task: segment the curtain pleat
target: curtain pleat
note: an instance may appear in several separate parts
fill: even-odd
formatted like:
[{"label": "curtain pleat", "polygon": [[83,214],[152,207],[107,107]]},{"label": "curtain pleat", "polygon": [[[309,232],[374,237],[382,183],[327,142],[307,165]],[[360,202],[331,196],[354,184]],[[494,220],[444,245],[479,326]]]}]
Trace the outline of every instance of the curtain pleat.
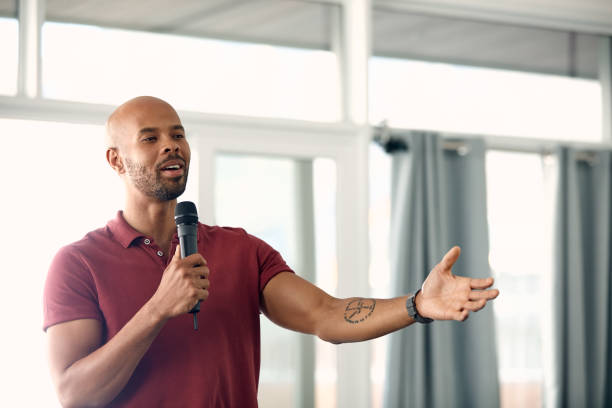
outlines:
[{"label": "curtain pleat", "polygon": [[[392,153],[391,259],[393,286],[397,296],[416,292],[431,270],[454,244],[462,246],[462,253],[453,270],[454,274],[472,277],[490,277],[485,175],[485,148],[483,140],[473,139],[462,141],[469,152],[465,155],[443,150],[441,136],[432,133],[412,132],[402,137],[410,150]],[[416,324],[390,336],[385,393],[385,407],[499,407],[499,388],[492,307],[487,307],[481,311],[473,314],[466,322],[437,322],[427,325]]]},{"label": "curtain pleat", "polygon": [[612,330],[612,284],[611,280],[612,266],[610,255],[612,248],[612,212],[610,204],[612,200],[612,153],[603,151],[593,153],[589,161],[577,158],[578,150],[562,146],[558,151],[559,165],[559,184],[557,201],[555,235],[555,263],[553,279],[553,314],[555,318],[554,357],[553,405],[561,407],[612,407]]}]

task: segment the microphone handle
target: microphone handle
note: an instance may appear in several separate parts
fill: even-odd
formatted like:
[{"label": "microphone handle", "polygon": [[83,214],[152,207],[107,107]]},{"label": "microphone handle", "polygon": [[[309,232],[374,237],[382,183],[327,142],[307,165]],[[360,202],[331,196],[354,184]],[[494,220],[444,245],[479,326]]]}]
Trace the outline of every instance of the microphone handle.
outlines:
[{"label": "microphone handle", "polygon": [[[197,224],[184,224],[178,226],[178,230],[179,240],[180,246],[181,258],[184,258],[197,252]],[[198,313],[200,310],[200,301],[198,301],[196,305],[191,309],[189,313]]]}]

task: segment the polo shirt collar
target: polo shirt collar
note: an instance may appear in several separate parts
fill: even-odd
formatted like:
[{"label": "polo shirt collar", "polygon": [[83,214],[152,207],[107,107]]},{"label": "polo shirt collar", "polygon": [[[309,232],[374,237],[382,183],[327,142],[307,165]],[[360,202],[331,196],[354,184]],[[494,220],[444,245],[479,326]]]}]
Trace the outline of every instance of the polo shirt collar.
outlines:
[{"label": "polo shirt collar", "polygon": [[126,222],[120,209],[117,214],[115,218],[109,221],[107,225],[113,235],[117,240],[124,248],[128,248],[137,238],[144,237],[145,235],[136,230]]},{"label": "polo shirt collar", "polygon": [[[124,248],[128,248],[136,239],[146,237],[145,235],[135,229],[125,221],[121,210],[117,212],[116,217],[108,222],[108,227],[113,235],[117,240]],[[201,241],[200,240],[200,235],[198,227],[197,236],[197,242]],[[176,232],[173,239],[177,239]]]}]

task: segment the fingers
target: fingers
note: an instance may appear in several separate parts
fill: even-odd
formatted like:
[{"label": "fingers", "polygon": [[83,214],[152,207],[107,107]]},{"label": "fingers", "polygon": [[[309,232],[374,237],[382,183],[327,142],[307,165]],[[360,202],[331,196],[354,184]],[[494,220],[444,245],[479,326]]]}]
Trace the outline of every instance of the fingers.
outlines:
[{"label": "fingers", "polygon": [[494,279],[490,277],[489,278],[473,279],[471,279],[470,283],[470,287],[473,289],[485,289],[493,285],[494,281]]},{"label": "fingers", "polygon": [[499,294],[499,290],[495,289],[489,289],[491,290],[486,290],[480,291],[472,290],[469,295],[469,300],[479,300],[483,299],[486,300],[491,300],[496,298]]},{"label": "fingers", "polygon": [[187,298],[190,303],[190,307],[187,308],[187,312],[191,310],[196,306],[198,302],[202,302],[206,300],[209,296],[209,291],[210,283],[208,279],[198,277],[194,283],[194,287],[190,291],[188,298]]},{"label": "fingers", "polygon": [[194,253],[184,258],[184,262],[191,266],[201,265],[205,266],[207,265],[207,261],[206,260],[202,255],[198,253]]},{"label": "fingers", "polygon": [[484,308],[486,304],[486,299],[481,299],[483,300],[465,302],[462,308],[451,313],[450,318],[454,320],[464,322],[469,316],[469,312],[476,312]]},{"label": "fingers", "polygon": [[185,271],[183,273],[196,276],[202,276],[209,277],[209,270],[207,262],[205,258],[199,253],[195,253],[184,258],[174,261],[179,263],[179,267]]},{"label": "fingers", "polygon": [[452,248],[445,254],[445,255],[440,263],[440,265],[443,269],[444,270],[450,270],[454,264],[457,260],[461,252],[460,247],[456,246]]},{"label": "fingers", "polygon": [[208,279],[210,272],[205,259],[201,254],[196,253],[186,257],[179,261],[183,263],[180,268],[184,277],[191,278],[196,289],[201,290],[205,290],[206,294],[204,298],[200,297],[202,293],[198,294],[198,299],[202,300],[208,297],[208,289],[210,286],[210,282]]},{"label": "fingers", "polygon": [[204,301],[208,298],[209,294],[209,291],[206,289],[200,289],[196,292],[197,300],[195,303],[197,303],[197,301]]},{"label": "fingers", "polygon": [[200,265],[201,266],[194,267],[189,270],[189,272],[192,276],[197,277],[203,277],[208,278],[210,273],[209,267]]},{"label": "fingers", "polygon": [[476,312],[482,309],[486,304],[486,300],[484,299],[480,299],[482,300],[474,301],[469,301],[465,303],[463,307],[464,311],[469,311]]},{"label": "fingers", "polygon": [[210,282],[207,278],[199,276],[194,279],[194,282],[196,286],[196,287],[207,290],[210,286]]},{"label": "fingers", "polygon": [[[194,253],[182,259],[184,262],[188,264],[193,266],[198,265],[207,265],[207,261],[205,259],[202,255],[198,253]],[[179,260],[181,259],[180,254],[180,244],[177,244],[172,260],[176,260],[175,259]]]},{"label": "fingers", "polygon": [[464,321],[468,318],[469,314],[470,313],[466,310],[461,310],[463,311],[458,311],[453,313],[452,318],[454,320],[460,321]]}]

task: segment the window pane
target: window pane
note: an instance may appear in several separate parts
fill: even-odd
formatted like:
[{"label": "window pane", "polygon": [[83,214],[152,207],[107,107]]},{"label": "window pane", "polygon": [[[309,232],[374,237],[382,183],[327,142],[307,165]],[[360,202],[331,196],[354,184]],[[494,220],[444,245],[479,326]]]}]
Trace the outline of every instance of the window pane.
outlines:
[{"label": "window pane", "polygon": [[552,266],[552,201],[550,172],[551,167],[543,163],[540,155],[497,152],[487,152],[487,172],[488,216],[490,235],[490,264],[501,296],[493,302],[496,323],[502,407],[526,406],[535,407],[542,406],[544,399],[542,393],[545,370],[545,350],[551,347],[547,342],[546,330],[547,316],[550,311],[546,288],[551,287],[550,274]]},{"label": "window pane", "polygon": [[[333,295],[336,289],[337,275],[335,228],[336,167],[334,161],[329,159],[315,159],[312,164],[312,176],[314,191],[314,219],[299,219],[300,195],[298,181],[299,164],[295,159],[223,154],[216,157],[215,206],[217,224],[243,227],[249,233],[259,237],[278,250],[287,262],[298,274],[302,273],[298,264],[301,256],[297,244],[301,241],[299,222],[315,222],[316,277],[315,283],[324,290]],[[261,407],[288,407],[296,405],[300,373],[300,335],[275,325],[262,314],[261,319],[261,364],[258,399]],[[336,406],[336,346],[315,339],[315,405],[321,407]]]},{"label": "window pane", "polygon": [[385,58],[372,58],[370,65],[371,122],[376,124],[387,118],[390,125],[396,127],[491,135],[589,141],[600,141],[602,137],[601,90],[599,82],[592,80],[482,68]]},{"label": "window pane", "polygon": [[[123,203],[120,182],[106,163],[102,127],[45,122],[36,122],[0,119],[0,134],[5,135],[19,135],[21,143],[13,145],[28,146],[27,154],[8,154],[2,159],[8,172],[3,178],[3,190],[7,198],[3,200],[0,214],[3,233],[0,238],[0,247],[10,250],[5,260],[4,273],[0,274],[0,321],[12,329],[3,335],[0,359],[7,384],[0,395],[0,406],[60,407],[51,382],[45,354],[45,335],[42,329],[42,308],[41,303],[43,286],[52,257],[60,247],[83,237],[86,232],[104,225]],[[32,384],[36,384],[36,392],[32,392]],[[10,381],[6,376],[10,372]]]},{"label": "window pane", "polygon": [[137,95],[154,95],[170,101],[177,109],[216,113],[326,121],[337,121],[340,116],[340,100],[336,55],[330,51],[292,48],[260,44],[244,43],[80,25],[46,22],[43,27],[43,95],[47,98],[109,104],[117,104]]},{"label": "window pane", "polygon": [[[290,267],[295,268],[296,259],[297,225],[295,194],[296,165],[292,159],[268,158],[245,156],[217,155],[216,162],[215,200],[216,221],[218,225],[244,228],[247,232],[262,239],[279,251]],[[258,399],[261,406],[272,407],[289,407],[293,405],[299,374],[298,370],[299,342],[298,334],[277,326],[261,314],[261,364]]]},{"label": "window pane", "polygon": [[17,19],[0,17],[0,55],[2,56],[0,59],[0,94],[7,95],[15,95],[17,91],[18,57],[18,23]]}]

